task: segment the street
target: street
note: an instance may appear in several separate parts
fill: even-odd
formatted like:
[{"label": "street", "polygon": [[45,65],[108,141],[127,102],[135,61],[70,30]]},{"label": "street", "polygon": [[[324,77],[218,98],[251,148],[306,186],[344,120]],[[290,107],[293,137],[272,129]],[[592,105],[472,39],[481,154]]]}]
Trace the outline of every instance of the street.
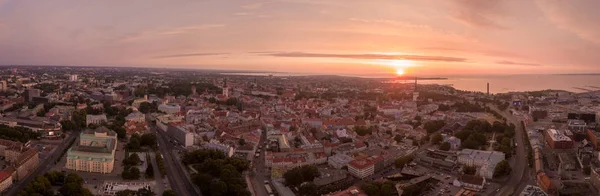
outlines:
[{"label": "street", "polygon": [[181,164],[176,158],[173,152],[176,148],[170,143],[165,135],[162,131],[158,130],[154,127],[151,127],[153,132],[157,133],[157,140],[159,144],[159,149],[164,158],[166,174],[171,186],[171,189],[175,191],[177,196],[192,196],[201,195],[201,193],[196,192],[192,183],[188,179],[186,173],[182,170],[184,169]]},{"label": "street", "polygon": [[512,167],[512,171],[510,175],[509,181],[495,194],[499,196],[511,195],[517,192],[519,187],[525,187],[520,185],[524,184],[523,181],[525,170],[527,166],[527,160],[524,139],[523,134],[526,134],[521,125],[521,121],[512,115],[504,111],[498,110],[496,106],[492,105],[487,105],[493,110],[497,112],[507,119],[507,123],[511,123],[516,126],[515,135],[515,140],[517,144],[516,149],[515,163]]},{"label": "street", "polygon": [[266,134],[263,133],[260,138],[260,140],[258,144],[257,145],[262,149],[259,157],[254,157],[252,164],[250,179],[251,179],[252,185],[247,185],[253,187],[255,192],[255,195],[268,195],[264,186],[264,182],[267,178],[264,176],[267,175],[267,171],[265,171],[265,158],[264,160],[266,150],[264,146],[266,139]]},{"label": "street", "polygon": [[156,194],[158,195],[162,195],[165,190],[165,183],[161,174],[158,168],[158,166],[155,157],[155,153],[150,153],[150,159],[152,166],[154,170],[154,178],[156,182],[156,188],[155,186]]},{"label": "street", "polygon": [[[42,175],[51,169],[57,161],[62,152],[66,149],[70,147],[69,144],[79,136],[79,132],[72,132],[69,136],[63,140],[63,141],[49,157],[40,162],[37,168],[23,180],[13,184],[13,188],[6,192],[4,195],[16,195],[20,190],[24,189],[27,184],[32,180],[38,176]],[[66,152],[65,155],[66,157]]]}]

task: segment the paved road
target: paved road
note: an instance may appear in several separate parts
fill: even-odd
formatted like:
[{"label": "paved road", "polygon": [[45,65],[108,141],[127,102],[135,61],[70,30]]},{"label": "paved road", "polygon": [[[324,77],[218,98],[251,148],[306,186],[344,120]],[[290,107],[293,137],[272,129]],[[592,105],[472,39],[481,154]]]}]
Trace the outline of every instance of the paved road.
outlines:
[{"label": "paved road", "polygon": [[154,172],[154,178],[156,182],[156,188],[155,186],[156,194],[157,195],[162,195],[165,190],[165,184],[162,176],[158,168],[158,166],[155,157],[155,153],[149,153],[150,159]]},{"label": "paved road", "polygon": [[504,196],[513,194],[517,192],[519,187],[524,181],[524,175],[526,167],[528,167],[526,150],[525,149],[524,137],[525,131],[521,125],[521,121],[514,116],[510,114],[505,111],[501,111],[494,106],[489,104],[489,107],[497,112],[507,119],[507,123],[512,123],[516,126],[515,135],[515,140],[517,144],[515,160],[515,165],[512,166],[512,171],[510,175],[509,180],[496,194],[498,196]]},{"label": "paved road", "polygon": [[264,181],[269,179],[268,178],[264,176],[266,175],[268,171],[266,170],[265,165],[265,158],[264,160],[265,151],[264,144],[266,140],[266,135],[267,134],[263,133],[258,144],[259,146],[263,146],[259,157],[254,157],[254,159],[252,165],[253,174],[249,176],[252,183],[251,187],[252,186],[257,196],[268,195],[264,186]]},{"label": "paved road", "polygon": [[16,195],[20,190],[24,189],[26,185],[36,177],[42,175],[46,172],[53,168],[59,157],[64,150],[70,147],[69,144],[79,136],[79,132],[74,132],[62,141],[65,141],[61,143],[52,154],[42,161],[40,162],[38,167],[29,175],[25,179],[13,184],[13,188],[8,191],[3,195]]},{"label": "paved road", "polygon": [[169,142],[165,133],[152,126],[152,130],[157,133],[157,138],[159,145],[159,149],[164,158],[166,171],[172,190],[174,190],[178,196],[192,196],[201,195],[201,193],[196,192],[192,184],[188,179],[186,173],[184,172],[180,162],[176,158],[172,151],[176,149],[173,144]]}]

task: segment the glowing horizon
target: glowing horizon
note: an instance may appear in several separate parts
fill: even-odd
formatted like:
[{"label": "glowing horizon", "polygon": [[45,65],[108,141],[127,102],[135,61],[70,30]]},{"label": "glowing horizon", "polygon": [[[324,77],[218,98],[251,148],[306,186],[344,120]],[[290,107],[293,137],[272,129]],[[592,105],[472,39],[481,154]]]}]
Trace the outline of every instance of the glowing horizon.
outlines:
[{"label": "glowing horizon", "polygon": [[242,70],[350,75],[369,74],[386,74],[394,77],[400,69],[408,75],[449,75],[589,73],[599,71],[600,57],[596,51],[600,51],[600,14],[594,10],[600,6],[600,1],[586,0],[567,2],[552,0],[514,1],[490,0],[458,0],[436,1],[409,0],[400,2],[393,0],[370,1],[310,0],[278,0],[252,1],[248,0],[167,2],[158,0],[135,1],[73,1],[69,0],[37,1],[0,0],[0,65],[67,65],[161,67],[178,68]]}]

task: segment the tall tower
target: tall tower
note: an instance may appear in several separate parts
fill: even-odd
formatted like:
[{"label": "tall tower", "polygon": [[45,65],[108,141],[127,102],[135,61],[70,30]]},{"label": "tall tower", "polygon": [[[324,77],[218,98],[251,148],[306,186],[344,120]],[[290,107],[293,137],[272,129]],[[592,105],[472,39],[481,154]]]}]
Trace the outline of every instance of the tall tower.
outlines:
[{"label": "tall tower", "polygon": [[226,97],[229,97],[229,90],[227,84],[227,79],[224,79],[224,82],[222,95]]},{"label": "tall tower", "polygon": [[413,101],[416,102],[419,96],[419,92],[416,90],[418,90],[417,87],[417,82],[418,80],[416,76],[415,79],[415,83],[413,95]]},{"label": "tall tower", "polygon": [[489,97],[490,93],[490,88],[489,90],[490,86],[489,81],[487,84],[487,94]]}]

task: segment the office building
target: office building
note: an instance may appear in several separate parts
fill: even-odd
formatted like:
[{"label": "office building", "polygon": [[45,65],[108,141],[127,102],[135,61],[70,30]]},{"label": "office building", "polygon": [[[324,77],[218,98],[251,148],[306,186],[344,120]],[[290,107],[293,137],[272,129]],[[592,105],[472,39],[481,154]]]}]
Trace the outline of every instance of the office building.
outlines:
[{"label": "office building", "polygon": [[170,125],[167,132],[170,137],[171,137],[180,144],[186,147],[192,146],[194,143],[194,137],[192,132],[186,127],[179,125]]},{"label": "office building", "polygon": [[29,102],[33,101],[33,98],[36,97],[40,97],[41,91],[42,90],[31,88],[29,90],[28,88],[27,95],[28,97],[27,98]]},{"label": "office building", "polygon": [[73,170],[106,174],[112,172],[114,168],[114,159],[117,146],[117,135],[114,131],[110,130],[105,127],[100,127],[94,130],[89,129],[84,131],[80,134],[80,139],[78,144],[68,150],[66,168]]}]

